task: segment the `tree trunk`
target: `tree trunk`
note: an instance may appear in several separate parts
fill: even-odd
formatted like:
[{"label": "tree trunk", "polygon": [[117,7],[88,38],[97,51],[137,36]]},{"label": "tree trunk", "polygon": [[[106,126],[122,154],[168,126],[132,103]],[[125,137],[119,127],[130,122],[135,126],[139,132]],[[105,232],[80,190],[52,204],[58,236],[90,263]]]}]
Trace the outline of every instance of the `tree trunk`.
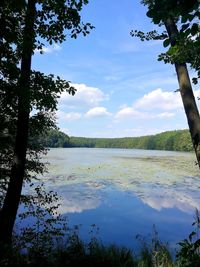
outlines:
[{"label": "tree trunk", "polygon": [[[186,63],[184,63],[174,62],[175,67],[178,80],[180,89],[180,93],[181,95],[184,108],[187,119],[190,132],[193,145],[196,154],[197,162],[197,163],[200,168],[200,118],[199,113],[194,96],[187,68]],[[165,22],[165,26],[172,46],[175,46],[177,42],[177,38],[179,34],[178,30],[173,18],[168,18]]]},{"label": "tree trunk", "polygon": [[31,60],[34,46],[35,34],[34,28],[34,24],[36,13],[35,0],[29,0],[27,5],[25,21],[25,25],[23,35],[22,51],[21,64],[21,72],[18,84],[18,117],[16,135],[14,151],[13,163],[11,169],[11,174],[6,195],[4,201],[2,209],[0,213],[0,246],[6,246],[12,244],[12,233],[20,201],[21,194],[23,182],[25,171],[26,157],[27,145],[29,122],[30,104],[30,86],[31,64]]}]

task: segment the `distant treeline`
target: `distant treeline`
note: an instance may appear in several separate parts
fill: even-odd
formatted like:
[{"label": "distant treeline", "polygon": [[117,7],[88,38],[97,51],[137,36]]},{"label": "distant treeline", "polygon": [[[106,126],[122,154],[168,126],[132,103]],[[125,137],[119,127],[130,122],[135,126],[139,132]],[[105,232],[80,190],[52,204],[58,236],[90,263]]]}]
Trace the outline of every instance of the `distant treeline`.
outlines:
[{"label": "distant treeline", "polygon": [[78,147],[101,148],[130,148],[158,150],[184,151],[192,151],[193,148],[189,132],[188,130],[180,130],[164,132],[159,134],[146,136],[136,137],[112,138],[96,138],[74,137],[70,137],[62,132],[55,130],[51,130],[48,135],[45,136],[44,140],[46,147]]}]

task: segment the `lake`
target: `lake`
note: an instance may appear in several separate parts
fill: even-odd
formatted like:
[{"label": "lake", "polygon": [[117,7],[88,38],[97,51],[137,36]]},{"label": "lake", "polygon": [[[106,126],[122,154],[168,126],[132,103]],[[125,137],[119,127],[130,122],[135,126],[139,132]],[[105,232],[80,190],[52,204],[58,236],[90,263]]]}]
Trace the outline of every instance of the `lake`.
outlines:
[{"label": "lake", "polygon": [[175,248],[177,242],[187,237],[191,230],[191,225],[194,220],[195,208],[200,208],[200,180],[199,171],[195,163],[195,158],[194,153],[189,153],[162,151],[154,151],[127,149],[68,148],[59,148],[57,149],[51,149],[44,160],[49,162],[49,173],[43,177],[49,189],[53,189],[59,193],[63,199],[60,211],[62,214],[68,217],[70,225],[82,225],[80,228],[80,235],[83,239],[88,240],[91,225],[94,224],[99,228],[98,235],[104,244],[114,243],[134,248],[139,244],[135,237],[140,234],[147,238],[152,232],[154,224],[161,240],[168,243],[171,248]]}]

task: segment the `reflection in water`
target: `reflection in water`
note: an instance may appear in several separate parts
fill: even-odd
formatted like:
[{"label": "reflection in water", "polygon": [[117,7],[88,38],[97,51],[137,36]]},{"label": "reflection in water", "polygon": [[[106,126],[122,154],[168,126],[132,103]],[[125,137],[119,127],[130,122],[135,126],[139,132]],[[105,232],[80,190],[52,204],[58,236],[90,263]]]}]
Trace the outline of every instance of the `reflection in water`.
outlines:
[{"label": "reflection in water", "polygon": [[193,186],[189,186],[188,187],[186,183],[182,184],[170,185],[161,184],[141,183],[135,191],[134,189],[134,194],[140,198],[143,202],[144,203],[155,209],[160,211],[165,208],[176,208],[184,212],[189,213],[193,213],[195,209],[200,207],[199,196],[199,192],[198,185],[194,191],[193,184]]},{"label": "reflection in water", "polygon": [[[143,234],[151,232],[151,226],[155,223],[158,228],[161,238],[166,239],[174,244],[181,239],[187,236],[191,224],[193,220],[194,208],[200,208],[199,190],[200,186],[199,171],[194,164],[195,159],[193,153],[183,153],[160,151],[130,150],[114,149],[51,149],[44,161],[50,161],[49,173],[45,178],[47,186],[57,191],[63,198],[63,203],[60,212],[67,215],[72,224],[82,224],[88,227],[94,223],[100,227],[102,239],[107,242],[111,241],[128,245],[130,245],[130,235],[132,232],[132,241],[136,234],[141,233]],[[82,234],[86,239],[84,226]]]},{"label": "reflection in water", "polygon": [[62,197],[62,204],[59,208],[59,212],[62,214],[71,213],[80,213],[84,211],[85,210],[95,209],[96,208],[100,205],[101,201],[97,194],[91,190],[85,185],[77,185],[75,186],[73,185],[63,187],[55,189]]},{"label": "reflection in water", "polygon": [[166,191],[164,190],[160,190],[160,196],[158,195],[150,197],[152,196],[141,197],[143,198],[141,198],[144,203],[155,209],[160,211],[165,208],[176,208],[184,212],[190,213],[190,214],[194,212],[195,208],[199,207],[199,203],[197,199],[196,200],[190,196],[189,195],[185,195],[185,193],[181,192],[177,192],[174,190],[170,190]]}]

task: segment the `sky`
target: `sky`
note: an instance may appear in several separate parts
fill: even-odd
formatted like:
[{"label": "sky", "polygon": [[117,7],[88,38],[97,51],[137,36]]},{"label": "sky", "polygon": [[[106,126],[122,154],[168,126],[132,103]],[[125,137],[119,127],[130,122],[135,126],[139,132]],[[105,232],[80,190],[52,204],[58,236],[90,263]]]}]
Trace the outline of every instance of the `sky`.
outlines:
[{"label": "sky", "polygon": [[[146,7],[142,6],[139,0],[90,0],[81,13],[83,22],[89,22],[95,27],[87,37],[80,36],[76,39],[67,38],[65,42],[61,44],[46,45],[43,54],[35,53],[33,60],[33,68],[48,74],[52,73],[70,82],[77,90],[75,97],[63,92],[60,98],[56,115],[59,129],[70,136],[99,137],[117,137],[140,136],[154,134],[165,131],[183,129],[188,127],[179,92],[173,92],[178,89],[178,85],[174,66],[157,61],[158,55],[165,51],[161,41],[142,42],[138,39],[131,37],[130,31],[136,29],[146,32],[157,28],[146,15]],[[200,91],[198,86],[193,88],[196,97],[200,96]]]}]

